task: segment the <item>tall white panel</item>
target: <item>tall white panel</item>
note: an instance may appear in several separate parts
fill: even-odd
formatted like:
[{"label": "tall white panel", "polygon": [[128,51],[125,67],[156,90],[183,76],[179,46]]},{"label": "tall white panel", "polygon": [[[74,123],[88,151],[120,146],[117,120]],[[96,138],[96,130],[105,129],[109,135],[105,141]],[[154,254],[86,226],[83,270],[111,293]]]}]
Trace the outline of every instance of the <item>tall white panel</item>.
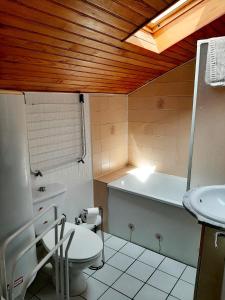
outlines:
[{"label": "tall white panel", "polygon": [[191,183],[191,188],[199,186],[218,184],[225,184],[225,141],[224,137],[225,127],[225,88],[221,87],[211,87],[205,83],[205,76],[207,52],[208,44],[205,42],[199,45],[200,49],[200,53],[199,60],[196,61],[200,71],[196,75],[195,84],[199,84],[197,86],[196,104],[194,108],[196,109],[195,124],[195,129],[193,141],[193,154],[191,176],[189,179]]},{"label": "tall white panel", "polygon": [[[0,97],[0,246],[7,237],[33,217],[31,190],[27,142],[27,135],[25,115],[25,107],[23,95],[8,95],[1,94]],[[14,295],[18,294],[22,286],[22,282],[31,271],[36,263],[36,252],[34,248],[28,255],[21,259],[16,270],[15,279],[19,279],[20,284],[14,289]],[[30,241],[34,238],[34,230],[31,228],[21,236],[10,246],[7,258],[7,264],[8,280],[11,273],[11,267],[12,257]],[[0,282],[2,282],[1,277]]]}]

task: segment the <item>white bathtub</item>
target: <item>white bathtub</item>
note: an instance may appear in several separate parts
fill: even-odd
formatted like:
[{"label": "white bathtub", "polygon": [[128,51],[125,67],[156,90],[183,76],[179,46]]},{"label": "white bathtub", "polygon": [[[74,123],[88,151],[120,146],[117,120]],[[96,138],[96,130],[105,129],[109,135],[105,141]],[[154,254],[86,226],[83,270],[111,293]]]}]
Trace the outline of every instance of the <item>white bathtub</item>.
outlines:
[{"label": "white bathtub", "polygon": [[108,184],[108,187],[120,190],[125,191],[148,198],[150,198],[153,200],[184,208],[183,207],[182,202],[183,196],[186,190],[187,180],[186,178],[160,173],[155,172],[151,174],[144,180],[139,179],[140,176],[131,174],[128,174],[125,176]]},{"label": "white bathtub", "polygon": [[162,253],[185,263],[196,266],[198,256],[200,236],[200,227],[195,219],[188,214],[183,207],[182,202],[183,195],[186,190],[186,178],[159,173],[155,173],[142,177],[132,174],[128,174],[108,184],[109,190],[109,232],[116,235],[129,240],[130,234],[128,224],[132,222],[135,226],[135,230],[132,235],[132,241],[155,251],[159,251],[159,244],[155,235],[159,233],[162,237]]}]

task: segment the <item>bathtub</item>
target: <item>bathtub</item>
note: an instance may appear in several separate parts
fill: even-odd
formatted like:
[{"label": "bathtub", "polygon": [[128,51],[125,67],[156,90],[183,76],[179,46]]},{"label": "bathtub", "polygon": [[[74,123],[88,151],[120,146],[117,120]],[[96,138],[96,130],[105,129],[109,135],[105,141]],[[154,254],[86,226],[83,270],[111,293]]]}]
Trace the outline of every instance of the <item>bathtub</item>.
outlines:
[{"label": "bathtub", "polygon": [[[128,174],[108,184],[109,191],[108,202],[109,218],[108,220],[109,232],[113,234],[128,240],[131,238],[133,242],[150,249],[161,253],[167,256],[190,265],[196,266],[198,257],[201,227],[194,218],[189,215],[185,210],[182,204],[182,199],[186,189],[186,178],[154,172],[143,176],[137,173]],[[128,226],[131,222],[135,227],[132,236]],[[162,237],[160,245],[156,237],[158,234]]]}]

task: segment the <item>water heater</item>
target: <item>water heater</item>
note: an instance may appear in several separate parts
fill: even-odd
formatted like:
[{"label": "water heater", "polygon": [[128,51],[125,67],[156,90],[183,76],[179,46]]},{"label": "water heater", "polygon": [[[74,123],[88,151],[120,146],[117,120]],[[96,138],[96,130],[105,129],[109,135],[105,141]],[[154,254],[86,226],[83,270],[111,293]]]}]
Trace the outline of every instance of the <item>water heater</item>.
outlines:
[{"label": "water heater", "polygon": [[[15,94],[0,94],[0,251],[5,239],[28,221],[32,219],[33,214],[31,189],[30,180],[30,172],[28,154],[26,122],[24,96]],[[36,254],[36,249],[34,248],[23,257],[19,262],[16,269],[14,280],[13,298],[15,299],[19,295],[25,279],[28,277],[32,270],[37,263]],[[21,235],[9,246],[6,257],[7,277],[7,284],[11,275],[12,267],[11,263],[16,254],[27,245],[30,241],[34,239],[34,228],[32,227]],[[0,278],[0,283],[2,283],[2,278]],[[3,289],[0,286],[0,291]]]}]

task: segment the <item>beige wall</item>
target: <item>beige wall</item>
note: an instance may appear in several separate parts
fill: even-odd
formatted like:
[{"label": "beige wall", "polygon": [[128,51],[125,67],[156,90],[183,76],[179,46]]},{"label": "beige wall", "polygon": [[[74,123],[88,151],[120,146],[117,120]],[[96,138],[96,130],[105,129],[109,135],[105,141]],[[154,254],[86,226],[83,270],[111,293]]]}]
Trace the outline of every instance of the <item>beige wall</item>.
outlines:
[{"label": "beige wall", "polygon": [[185,176],[187,175],[187,166],[188,152],[189,134],[191,122],[194,73],[194,62],[193,60],[169,72],[144,86],[135,92],[129,95],[128,99],[129,139],[129,163],[139,167],[147,164],[156,166],[156,170],[170,174]]},{"label": "beige wall", "polygon": [[123,167],[127,164],[128,160],[128,107],[127,109],[128,97],[125,95],[115,95],[93,94],[90,97],[91,127],[92,139],[93,167],[94,178],[96,178]]}]

